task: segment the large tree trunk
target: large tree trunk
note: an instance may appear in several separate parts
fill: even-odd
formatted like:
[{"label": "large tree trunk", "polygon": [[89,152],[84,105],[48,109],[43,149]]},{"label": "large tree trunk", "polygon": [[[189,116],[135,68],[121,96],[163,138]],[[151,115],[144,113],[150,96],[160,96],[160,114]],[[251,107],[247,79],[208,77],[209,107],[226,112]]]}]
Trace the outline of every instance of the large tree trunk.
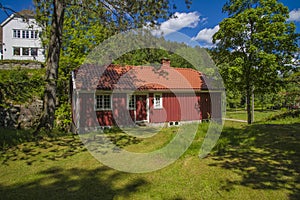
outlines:
[{"label": "large tree trunk", "polygon": [[51,33],[49,42],[48,51],[46,62],[47,67],[46,72],[46,85],[44,95],[43,113],[42,114],[40,123],[37,129],[38,131],[42,127],[46,127],[46,130],[50,130],[54,127],[55,117],[55,112],[57,101],[56,103],[57,84],[58,74],[59,62],[60,52],[62,41],[62,34],[64,18],[64,10],[65,12],[64,0],[53,0],[53,10],[51,28]]}]

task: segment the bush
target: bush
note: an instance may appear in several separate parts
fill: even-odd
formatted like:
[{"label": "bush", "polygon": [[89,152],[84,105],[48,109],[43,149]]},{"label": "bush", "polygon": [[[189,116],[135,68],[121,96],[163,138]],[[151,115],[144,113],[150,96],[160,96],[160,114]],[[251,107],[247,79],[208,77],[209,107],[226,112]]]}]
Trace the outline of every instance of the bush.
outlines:
[{"label": "bush", "polygon": [[268,120],[278,120],[292,117],[293,118],[299,118],[300,116],[300,110],[289,110],[288,112],[286,108],[284,111],[283,111],[279,114],[277,114],[269,118]]},{"label": "bush", "polygon": [[44,71],[43,69],[39,70],[15,68],[11,70],[0,70],[0,103],[4,104],[22,104],[27,102],[36,97],[40,98],[44,90],[44,81],[43,77]]},{"label": "bush", "polygon": [[57,109],[55,113],[56,117],[56,128],[61,131],[68,132],[71,130],[72,117],[71,116],[71,106],[68,102],[64,102],[64,103],[60,105]]}]

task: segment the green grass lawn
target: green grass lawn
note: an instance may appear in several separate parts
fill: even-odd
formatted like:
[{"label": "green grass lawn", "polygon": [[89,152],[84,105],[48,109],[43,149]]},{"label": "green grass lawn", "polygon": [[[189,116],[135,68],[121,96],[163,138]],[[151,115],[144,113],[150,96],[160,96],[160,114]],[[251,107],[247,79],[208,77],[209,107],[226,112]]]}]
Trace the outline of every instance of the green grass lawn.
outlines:
[{"label": "green grass lawn", "polygon": [[[151,173],[133,174],[117,171],[103,165],[93,157],[89,153],[83,146],[78,136],[74,135],[47,136],[37,141],[26,142],[31,136],[24,136],[27,132],[18,132],[10,130],[1,130],[0,173],[0,199],[140,199],[168,199],[172,200],[187,199],[300,199],[300,119],[298,114],[293,117],[271,113],[263,117],[270,120],[262,120],[250,126],[244,123],[226,121],[221,137],[214,150],[208,157],[200,160],[197,156],[209,124],[205,123],[201,124],[195,139],[186,153],[175,162],[167,167]],[[165,128],[157,135],[144,139],[139,139],[131,137],[124,137],[116,130],[111,131],[112,138],[116,138],[117,145],[128,150],[138,152],[145,152],[160,148],[171,140],[176,132],[176,127],[172,128]],[[14,137],[4,136],[8,133]],[[15,137],[22,139],[14,140]]]},{"label": "green grass lawn", "polygon": [[[269,110],[265,111],[257,110],[254,113],[254,121],[257,122],[264,121],[271,116],[274,116],[279,114],[283,112],[284,111],[276,110]],[[247,112],[244,110],[240,110],[234,111],[236,110],[231,110],[226,112],[226,118],[233,119],[247,120]]]}]

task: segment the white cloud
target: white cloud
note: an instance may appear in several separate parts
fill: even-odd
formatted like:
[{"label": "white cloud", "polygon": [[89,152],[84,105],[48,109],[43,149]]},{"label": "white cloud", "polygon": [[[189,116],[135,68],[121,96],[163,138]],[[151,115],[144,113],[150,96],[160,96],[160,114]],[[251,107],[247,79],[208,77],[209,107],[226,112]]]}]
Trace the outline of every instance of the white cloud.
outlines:
[{"label": "white cloud", "polygon": [[196,40],[200,42],[203,42],[209,45],[213,44],[212,39],[213,35],[220,29],[218,24],[213,28],[206,28],[201,30],[197,35],[198,36],[191,38],[194,40]]},{"label": "white cloud", "polygon": [[176,12],[170,19],[164,22],[160,25],[159,30],[154,31],[153,33],[156,35],[158,35],[162,33],[165,35],[167,35],[173,32],[175,32],[184,28],[195,28],[198,24],[199,22],[203,22],[203,23],[208,19],[206,18],[200,19],[200,14],[197,12],[182,13]]},{"label": "white cloud", "polygon": [[289,17],[288,21],[291,21],[300,22],[300,8],[292,10],[289,14],[290,17]]}]

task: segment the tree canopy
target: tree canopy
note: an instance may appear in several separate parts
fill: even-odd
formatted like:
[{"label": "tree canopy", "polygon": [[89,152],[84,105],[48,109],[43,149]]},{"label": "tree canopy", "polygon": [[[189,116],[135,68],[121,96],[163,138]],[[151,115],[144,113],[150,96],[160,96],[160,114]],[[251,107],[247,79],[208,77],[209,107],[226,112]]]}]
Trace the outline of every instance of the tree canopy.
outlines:
[{"label": "tree canopy", "polygon": [[229,18],[224,19],[220,24],[220,29],[213,37],[213,41],[217,47],[216,51],[219,57],[218,59],[219,65],[224,74],[227,74],[230,79],[224,82],[230,82],[229,86],[235,85],[238,90],[245,94],[247,102],[248,123],[252,123],[251,98],[253,92],[264,93],[275,90],[283,83],[281,78],[286,72],[290,70],[287,64],[291,63],[295,52],[297,51],[297,40],[299,35],[295,33],[295,24],[286,20],[290,17],[288,8],[276,0],[254,0],[250,1],[242,0],[230,0],[223,6],[223,11],[229,14]]}]

